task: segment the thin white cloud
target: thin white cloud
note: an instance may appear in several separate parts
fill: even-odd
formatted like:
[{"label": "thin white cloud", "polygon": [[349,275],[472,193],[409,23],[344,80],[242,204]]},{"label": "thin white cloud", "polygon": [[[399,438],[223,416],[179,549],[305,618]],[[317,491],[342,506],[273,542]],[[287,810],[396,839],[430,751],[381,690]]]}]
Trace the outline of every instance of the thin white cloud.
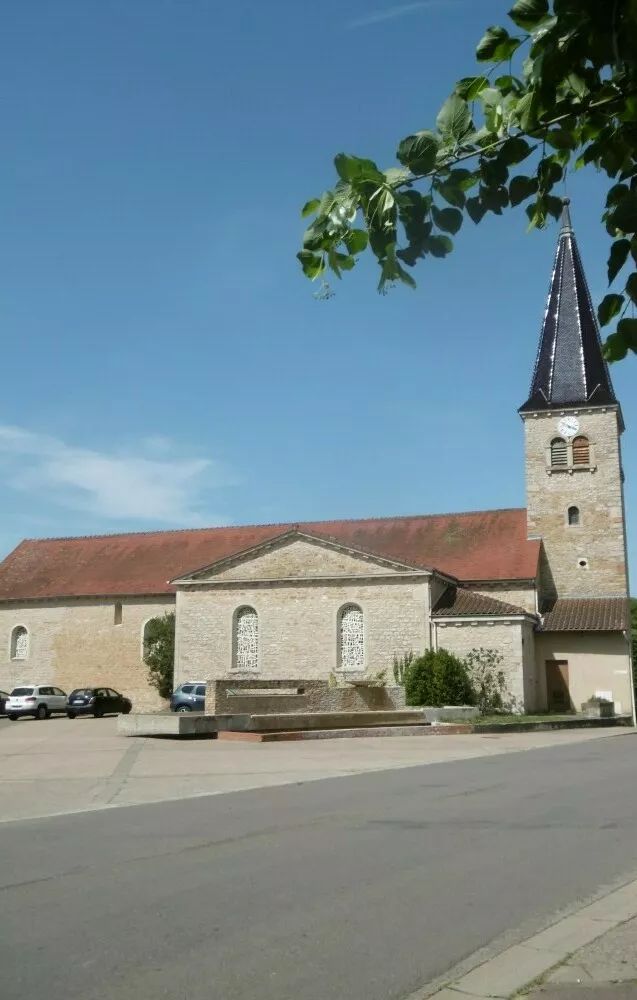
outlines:
[{"label": "thin white cloud", "polygon": [[394,19],[421,9],[444,4],[445,0],[414,0],[414,2],[406,3],[376,11],[348,21],[345,25],[346,29],[350,30],[367,26]]},{"label": "thin white cloud", "polygon": [[30,494],[40,502],[44,499],[65,507],[110,519],[123,519],[160,522],[182,526],[197,526],[203,524],[224,523],[224,519],[202,511],[202,496],[205,491],[229,485],[235,481],[212,458],[177,458],[175,445],[166,438],[145,439],[137,448],[117,453],[109,453],[70,445],[54,437],[35,433],[18,427],[0,425],[0,478],[8,486],[20,492]]}]

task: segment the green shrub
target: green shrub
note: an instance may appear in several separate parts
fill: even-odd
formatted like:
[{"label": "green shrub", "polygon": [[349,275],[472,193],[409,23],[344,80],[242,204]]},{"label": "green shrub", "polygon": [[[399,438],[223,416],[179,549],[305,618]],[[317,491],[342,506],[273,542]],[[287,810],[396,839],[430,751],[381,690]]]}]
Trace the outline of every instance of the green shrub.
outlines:
[{"label": "green shrub", "polygon": [[149,668],[149,683],[156,688],[162,698],[169,698],[173,689],[174,651],[175,641],[175,612],[168,612],[162,616],[158,616],[148,621],[144,631],[144,661]]},{"label": "green shrub", "polygon": [[408,705],[425,705],[435,707],[447,705],[473,705],[475,701],[475,693],[465,665],[460,659],[442,648],[437,651],[429,650],[412,661],[405,673],[405,685],[406,701]]},{"label": "green shrub", "polygon": [[470,650],[465,660],[465,664],[476,694],[476,703],[482,715],[488,715],[500,712],[516,712],[516,700],[507,690],[506,676],[501,667],[504,658],[497,650],[481,647]]}]

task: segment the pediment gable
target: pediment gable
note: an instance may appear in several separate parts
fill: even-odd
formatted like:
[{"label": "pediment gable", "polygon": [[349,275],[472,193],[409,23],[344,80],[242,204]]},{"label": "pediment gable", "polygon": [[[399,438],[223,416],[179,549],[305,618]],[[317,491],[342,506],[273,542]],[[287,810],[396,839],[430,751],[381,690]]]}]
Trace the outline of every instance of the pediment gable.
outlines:
[{"label": "pediment gable", "polygon": [[337,541],[298,531],[291,531],[229,558],[217,562],[173,581],[177,585],[215,583],[239,581],[263,581],[283,579],[327,579],[355,577],[384,576],[407,573],[419,575],[427,573],[427,569],[409,565],[341,544]]}]

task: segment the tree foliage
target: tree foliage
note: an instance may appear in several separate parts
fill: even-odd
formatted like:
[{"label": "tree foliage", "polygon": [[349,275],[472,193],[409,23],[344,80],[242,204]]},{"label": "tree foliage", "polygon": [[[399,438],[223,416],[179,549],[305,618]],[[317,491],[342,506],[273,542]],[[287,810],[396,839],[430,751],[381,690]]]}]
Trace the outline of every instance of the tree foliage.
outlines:
[{"label": "tree foliage", "polygon": [[144,633],[144,661],[149,667],[149,683],[156,688],[162,698],[169,698],[173,689],[174,655],[175,641],[175,612],[168,612],[162,616],[155,617],[147,623]]},{"label": "tree foliage", "polygon": [[617,321],[604,347],[610,361],[637,350],[637,317],[626,315],[637,301],[637,5],[637,0],[517,0],[508,15],[511,25],[489,27],[477,47],[478,73],[459,80],[438,114],[434,127],[419,130],[399,141],[396,156],[399,165],[382,170],[372,160],[339,153],[334,161],[338,178],[333,188],[305,205],[301,215],[312,218],[298,256],[306,277],[324,280],[329,270],[338,278],[354,267],[357,256],[369,248],[380,266],[379,291],[398,281],[415,288],[412,270],[422,258],[447,256],[467,216],[477,225],[488,212],[501,215],[506,208],[525,203],[530,228],[543,228],[550,217],[558,218],[563,204],[554,189],[568,170],[594,168],[605,173],[610,180],[602,220],[611,241],[608,262],[608,284],[618,281],[618,288],[603,299],[598,312],[601,326]]},{"label": "tree foliage", "polygon": [[407,667],[404,676],[406,703],[412,705],[442,706],[449,705],[473,705],[475,701],[474,690],[465,663],[443,648],[436,651],[429,649],[421,656],[411,661]]},{"label": "tree foliage", "polygon": [[475,692],[476,703],[482,715],[505,711],[510,712],[515,711],[516,705],[515,699],[508,690],[505,671],[502,669],[503,657],[496,649],[480,647],[472,649],[467,655],[464,661]]}]

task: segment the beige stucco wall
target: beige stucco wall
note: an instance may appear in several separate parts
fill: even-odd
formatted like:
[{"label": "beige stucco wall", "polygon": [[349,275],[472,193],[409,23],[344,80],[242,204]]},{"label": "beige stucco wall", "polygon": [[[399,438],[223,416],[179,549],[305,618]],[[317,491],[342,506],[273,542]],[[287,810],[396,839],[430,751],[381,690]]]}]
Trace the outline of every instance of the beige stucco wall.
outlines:
[{"label": "beige stucco wall", "polygon": [[[134,711],[159,708],[162,703],[154,689],[147,682],[148,670],[142,660],[142,640],[143,628],[148,619],[172,609],[175,602],[173,594],[162,597],[120,599],[122,606],[122,625],[114,625],[114,607],[117,599],[80,599],[69,601],[47,601],[0,605],[0,688],[9,690],[18,683],[55,683],[68,693],[75,687],[100,684],[110,686],[133,699]],[[24,625],[29,631],[29,659],[19,661],[10,659],[11,632],[16,625]]]},{"label": "beige stucco wall", "polygon": [[253,607],[259,615],[259,676],[273,679],[298,678],[321,679],[338,670],[337,614],[343,605],[352,602],[359,604],[364,614],[365,673],[386,669],[391,680],[393,654],[412,649],[418,653],[429,646],[429,579],[425,577],[411,579],[386,577],[349,582],[325,580],[245,585],[235,584],[177,590],[176,684],[191,679],[212,679],[232,673],[232,635],[234,614],[243,604]]},{"label": "beige stucco wall", "polygon": [[570,632],[536,633],[536,658],[538,673],[542,680],[546,700],[545,669],[545,660],[567,660],[569,667],[569,687],[573,707],[580,712],[582,704],[599,691],[612,692],[612,700],[620,702],[622,714],[631,714],[631,681],[628,639],[620,632],[590,632],[584,633]]},{"label": "beige stucco wall", "polygon": [[527,583],[517,585],[513,583],[500,583],[486,584],[470,585],[471,591],[486,597],[494,598],[521,608],[532,614],[536,614],[536,587]]},{"label": "beige stucco wall", "polygon": [[517,619],[506,624],[502,622],[476,622],[436,623],[437,647],[446,649],[463,660],[471,651],[480,647],[497,650],[503,657],[501,668],[505,675],[508,693],[515,699],[517,711],[528,711],[535,707],[527,702],[532,696],[532,690],[524,682],[524,662],[523,623]]},{"label": "beige stucco wall", "polygon": [[[527,483],[528,537],[542,537],[546,555],[542,576],[542,589],[547,596],[553,592],[562,597],[627,596],[621,465],[617,411],[609,409],[575,411],[580,422],[580,433],[589,437],[595,471],[583,469],[548,473],[547,452],[551,439],[559,435],[556,428],[562,413],[531,415],[524,416]],[[568,526],[567,511],[572,504],[580,508],[581,522],[579,526]],[[588,559],[588,569],[577,566],[579,559]]]}]

